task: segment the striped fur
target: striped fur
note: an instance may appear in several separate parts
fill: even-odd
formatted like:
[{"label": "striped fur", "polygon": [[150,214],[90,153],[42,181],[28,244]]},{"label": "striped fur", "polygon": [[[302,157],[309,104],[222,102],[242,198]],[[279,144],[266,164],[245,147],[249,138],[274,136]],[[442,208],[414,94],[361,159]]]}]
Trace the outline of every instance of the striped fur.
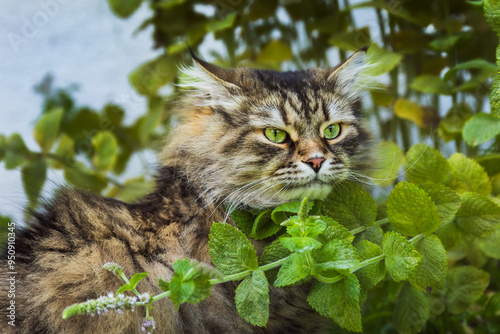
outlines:
[{"label": "striped fur", "polygon": [[[281,73],[251,70],[223,70],[199,60],[196,70],[188,70],[200,79],[191,83],[193,90],[186,93],[178,105],[179,124],[167,140],[162,156],[164,166],[159,172],[156,190],[137,203],[129,204],[70,189],[63,190],[51,203],[33,217],[28,228],[17,234],[16,241],[16,268],[18,273],[16,291],[16,327],[2,326],[7,333],[137,333],[145,313],[140,309],[125,315],[113,313],[100,317],[78,316],[65,321],[60,317],[65,306],[116,291],[122,282],[101,267],[111,261],[122,265],[126,275],[147,271],[150,275],[137,286],[140,291],[159,293],[157,278],[169,279],[173,275],[172,264],[176,259],[188,257],[209,263],[208,234],[213,221],[225,221],[233,225],[224,206],[268,207],[306,196],[312,199],[325,196],[333,184],[349,176],[350,171],[359,170],[366,164],[370,145],[370,133],[363,124],[358,94],[353,94],[364,54],[360,52],[343,65],[331,70],[313,70]],[[211,296],[199,304],[183,304],[178,312],[166,298],[155,305],[152,312],[160,333],[319,333],[323,327],[323,319],[308,307],[306,301],[307,287],[271,288],[270,320],[266,328],[253,327],[239,317],[234,306],[234,291],[238,283],[228,283],[214,286]],[[265,127],[284,129],[290,134],[290,140],[282,144],[271,143],[262,133]],[[334,121],[342,124],[342,133],[337,139],[329,141],[321,137],[322,130]],[[314,155],[323,155],[326,159],[318,174],[303,160]],[[8,289],[6,263],[2,260],[0,267],[0,293],[5,296]],[[0,317],[6,320],[7,298],[0,298]],[[264,243],[255,241],[256,250],[261,253]]]}]

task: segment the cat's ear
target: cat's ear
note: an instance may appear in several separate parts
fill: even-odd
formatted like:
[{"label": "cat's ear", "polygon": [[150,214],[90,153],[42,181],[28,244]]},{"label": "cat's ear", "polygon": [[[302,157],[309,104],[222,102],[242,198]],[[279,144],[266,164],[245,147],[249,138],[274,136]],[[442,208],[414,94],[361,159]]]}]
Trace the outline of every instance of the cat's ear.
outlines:
[{"label": "cat's ear", "polygon": [[214,83],[221,85],[228,89],[233,93],[241,89],[241,75],[237,69],[224,69],[217,66],[209,63],[201,59],[190,49],[191,55],[196,67],[202,71],[197,71],[199,76],[202,78],[197,78],[202,81]]},{"label": "cat's ear", "polygon": [[335,90],[339,90],[350,95],[350,93],[358,90],[360,82],[363,80],[362,75],[367,66],[367,47],[365,47],[352,54],[346,61],[334,68],[328,71],[326,81],[328,84],[332,84]]}]

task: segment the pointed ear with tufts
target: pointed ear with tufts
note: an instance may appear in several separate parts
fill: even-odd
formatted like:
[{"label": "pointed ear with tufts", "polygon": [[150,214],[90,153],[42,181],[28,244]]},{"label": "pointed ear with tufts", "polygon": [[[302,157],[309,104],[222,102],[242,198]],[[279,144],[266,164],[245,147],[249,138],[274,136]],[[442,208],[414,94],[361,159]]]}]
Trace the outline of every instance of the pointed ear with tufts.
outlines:
[{"label": "pointed ear with tufts", "polygon": [[233,93],[241,88],[242,85],[241,80],[241,75],[237,69],[224,69],[217,66],[209,63],[199,58],[190,47],[190,52],[192,57],[198,68],[202,70],[206,76],[203,78],[198,78],[201,79],[210,80],[218,83],[222,85],[228,89]]},{"label": "pointed ear with tufts", "polygon": [[339,90],[345,94],[350,95],[354,93],[358,90],[362,80],[361,76],[363,71],[366,67],[367,63],[367,47],[364,47],[353,54],[344,62],[331,70],[327,71],[327,82],[333,84],[335,90]]}]

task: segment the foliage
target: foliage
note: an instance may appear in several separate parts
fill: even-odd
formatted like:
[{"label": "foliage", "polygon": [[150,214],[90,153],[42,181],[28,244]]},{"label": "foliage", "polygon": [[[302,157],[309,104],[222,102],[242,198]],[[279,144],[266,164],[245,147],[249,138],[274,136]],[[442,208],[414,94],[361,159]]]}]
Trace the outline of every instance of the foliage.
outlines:
[{"label": "foliage", "polygon": [[[293,286],[313,282],[306,300],[314,310],[331,319],[340,327],[351,332],[381,333],[389,324],[401,332],[413,333],[446,327],[458,332],[469,330],[478,323],[487,328],[497,328],[499,306],[497,299],[492,297],[496,287],[489,284],[500,278],[500,272],[495,267],[500,254],[489,252],[499,242],[500,222],[500,206],[497,198],[485,196],[484,189],[475,187],[478,178],[484,177],[486,182],[492,182],[476,161],[455,155],[445,160],[436,149],[418,145],[411,148],[411,152],[428,152],[428,160],[420,159],[407,166],[409,173],[413,168],[424,174],[432,173],[436,164],[448,164],[451,177],[431,181],[418,178],[398,183],[385,201],[377,206],[370,194],[359,185],[348,181],[340,185],[321,203],[315,201],[311,206],[307,201],[287,203],[273,209],[260,212],[237,211],[231,216],[238,227],[225,223],[214,223],[210,231],[210,254],[216,269],[188,259],[178,259],[173,266],[175,273],[170,282],[160,279],[159,284],[165,292],[152,297],[149,303],[136,302],[136,306],[152,307],[151,303],[168,296],[177,308],[183,302],[197,303],[209,296],[211,285],[232,281],[242,281],[236,290],[235,303],[239,314],[248,322],[256,326],[265,326],[269,319],[269,284],[278,287]],[[257,238],[263,234],[274,238],[259,258],[248,236]],[[62,316],[94,312],[88,307],[78,304],[67,307]],[[117,295],[126,290],[134,291],[137,278],[142,279],[147,273],[135,275],[117,291]],[[390,296],[381,303],[372,297],[372,293]],[[382,315],[386,309],[392,309],[393,320],[384,319]],[[458,314],[465,322],[457,323],[447,320]],[[376,217],[385,206],[387,217]],[[268,212],[267,216],[273,218],[262,221],[262,212]],[[378,320],[374,315],[382,314]],[[107,270],[117,270],[108,266]]]}]

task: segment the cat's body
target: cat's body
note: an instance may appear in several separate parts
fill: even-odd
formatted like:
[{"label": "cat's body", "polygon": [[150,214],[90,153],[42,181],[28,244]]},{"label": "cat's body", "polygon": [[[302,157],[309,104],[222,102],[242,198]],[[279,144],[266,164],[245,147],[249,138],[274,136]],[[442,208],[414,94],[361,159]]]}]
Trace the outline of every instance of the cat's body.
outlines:
[{"label": "cat's body", "polygon": [[[198,76],[206,76],[195,92],[185,98],[180,108],[181,123],[173,132],[162,155],[164,167],[160,170],[156,190],[135,205],[72,190],[63,190],[51,204],[35,216],[29,227],[16,235],[16,327],[4,326],[2,332],[25,333],[137,333],[144,317],[144,309],[121,315],[115,312],[102,316],[77,316],[64,321],[60,314],[66,306],[115,291],[121,284],[119,279],[103,268],[103,263],[114,262],[121,264],[127,276],[140,272],[149,272],[149,276],[138,285],[140,291],[159,293],[157,278],[169,279],[173,275],[172,264],[176,259],[188,257],[211,264],[208,249],[208,232],[214,220],[232,223],[223,207],[242,205],[261,208],[308,196],[313,199],[324,197],[334,183],[346,178],[368,162],[369,134],[361,120],[358,97],[353,93],[358,63],[355,57],[337,69],[283,74],[248,70],[232,71],[222,70],[199,60]],[[239,317],[234,304],[234,291],[238,283],[227,283],[214,286],[210,297],[199,304],[182,304],[178,312],[167,298],[155,303],[152,313],[156,322],[157,333],[316,333],[323,327],[321,317],[308,306],[306,301],[307,287],[271,288],[270,323],[264,328],[252,326]],[[6,263],[2,260],[0,271],[0,293],[5,296],[8,289]],[[7,320],[8,299],[1,297],[0,302],[0,317]],[[285,130],[285,140],[279,141],[264,129]],[[333,128],[328,128],[329,124],[342,124],[342,132],[331,139],[327,139]],[[255,242],[258,253],[264,244]]]}]

